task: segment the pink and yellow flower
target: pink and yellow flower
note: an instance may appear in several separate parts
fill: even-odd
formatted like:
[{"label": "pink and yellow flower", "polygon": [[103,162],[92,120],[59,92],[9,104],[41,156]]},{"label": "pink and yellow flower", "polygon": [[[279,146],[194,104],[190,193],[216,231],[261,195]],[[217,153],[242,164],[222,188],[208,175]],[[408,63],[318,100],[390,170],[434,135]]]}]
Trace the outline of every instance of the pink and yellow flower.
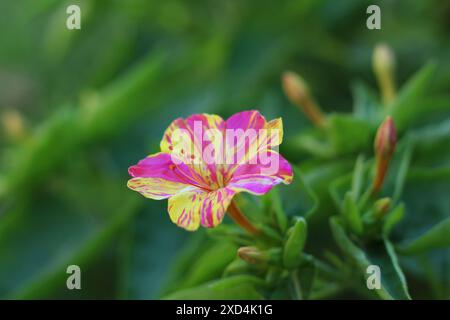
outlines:
[{"label": "pink and yellow flower", "polygon": [[[161,152],[149,156],[129,168],[129,173],[133,178],[128,181],[128,187],[148,198],[159,200],[168,198],[168,210],[171,220],[180,227],[193,232],[201,225],[208,228],[214,227],[221,223],[226,212],[236,210],[232,200],[235,195],[241,192],[246,192],[256,195],[265,194],[274,186],[280,183],[289,184],[293,177],[291,166],[281,155],[274,150],[281,142],[283,131],[281,118],[267,122],[258,111],[243,111],[235,114],[225,121],[219,115],[197,114],[184,119],[180,118],[173,121],[167,129],[160,144]],[[236,134],[229,140],[230,132]]]}]

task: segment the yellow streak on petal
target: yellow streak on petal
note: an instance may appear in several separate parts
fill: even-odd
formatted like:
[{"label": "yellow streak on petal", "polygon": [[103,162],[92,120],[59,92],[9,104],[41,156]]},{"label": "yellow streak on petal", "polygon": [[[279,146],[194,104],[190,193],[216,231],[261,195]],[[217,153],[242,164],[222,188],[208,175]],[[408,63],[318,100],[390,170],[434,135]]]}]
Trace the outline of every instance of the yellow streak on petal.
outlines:
[{"label": "yellow streak on petal", "polygon": [[194,191],[181,193],[170,198],[168,202],[168,211],[171,221],[181,227],[189,231],[193,231],[197,230],[200,224],[200,213],[203,200],[207,193],[199,190]]}]

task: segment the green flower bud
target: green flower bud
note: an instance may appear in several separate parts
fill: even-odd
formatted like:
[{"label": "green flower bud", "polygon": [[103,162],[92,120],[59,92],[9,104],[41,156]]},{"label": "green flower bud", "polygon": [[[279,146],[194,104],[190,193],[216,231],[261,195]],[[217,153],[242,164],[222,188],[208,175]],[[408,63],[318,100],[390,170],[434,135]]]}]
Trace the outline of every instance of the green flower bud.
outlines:
[{"label": "green flower bud", "polygon": [[389,198],[381,198],[375,202],[373,206],[374,208],[374,213],[376,218],[379,219],[383,218],[389,210],[391,206],[391,199]]},{"label": "green flower bud", "polygon": [[288,230],[287,237],[284,247],[283,252],[283,263],[286,268],[294,268],[300,264],[301,260],[302,253],[304,248],[307,235],[307,224],[305,218],[299,217],[296,221],[294,225]]}]

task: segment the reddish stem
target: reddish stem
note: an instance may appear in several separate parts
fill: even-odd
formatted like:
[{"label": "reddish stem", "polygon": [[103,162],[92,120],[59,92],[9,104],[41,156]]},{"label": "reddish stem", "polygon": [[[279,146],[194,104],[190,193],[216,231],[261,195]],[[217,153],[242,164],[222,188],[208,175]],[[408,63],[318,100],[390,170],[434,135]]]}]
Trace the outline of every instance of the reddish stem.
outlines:
[{"label": "reddish stem", "polygon": [[250,233],[253,234],[259,234],[259,230],[254,227],[249,221],[242,213],[240,209],[237,206],[233,200],[229,206],[227,211],[229,215],[233,220],[233,221],[246,230]]}]

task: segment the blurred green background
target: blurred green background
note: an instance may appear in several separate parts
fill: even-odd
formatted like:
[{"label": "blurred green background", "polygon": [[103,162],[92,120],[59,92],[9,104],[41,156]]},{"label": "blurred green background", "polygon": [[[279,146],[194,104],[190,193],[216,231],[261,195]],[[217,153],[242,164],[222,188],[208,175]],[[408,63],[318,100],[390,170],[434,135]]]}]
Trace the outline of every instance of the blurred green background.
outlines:
[{"label": "blurred green background", "polygon": [[[173,271],[183,260],[183,255],[204,239],[204,232],[189,233],[173,225],[166,214],[167,201],[150,201],[127,189],[127,168],[148,154],[156,152],[163,131],[174,118],[201,112],[216,113],[226,117],[237,111],[257,108],[269,119],[282,115],[287,139],[310,125],[303,115],[288,102],[281,89],[280,74],[287,69],[299,72],[308,82],[314,95],[325,111],[350,111],[353,103],[351,87],[356,80],[364,82],[375,91],[377,86],[371,67],[371,55],[376,43],[385,42],[393,48],[398,58],[397,81],[401,84],[427,61],[433,58],[440,64],[432,90],[450,94],[450,1],[400,0],[370,1],[295,0],[201,1],[88,0],[84,1],[36,0],[0,1],[0,149],[0,298],[159,298],[167,291]],[[80,265],[82,272],[82,290],[66,290],[66,267],[71,264]],[[66,6],[77,3],[81,8],[81,30],[66,30]],[[382,30],[368,30],[366,9],[369,4],[379,4],[382,14]]]}]

